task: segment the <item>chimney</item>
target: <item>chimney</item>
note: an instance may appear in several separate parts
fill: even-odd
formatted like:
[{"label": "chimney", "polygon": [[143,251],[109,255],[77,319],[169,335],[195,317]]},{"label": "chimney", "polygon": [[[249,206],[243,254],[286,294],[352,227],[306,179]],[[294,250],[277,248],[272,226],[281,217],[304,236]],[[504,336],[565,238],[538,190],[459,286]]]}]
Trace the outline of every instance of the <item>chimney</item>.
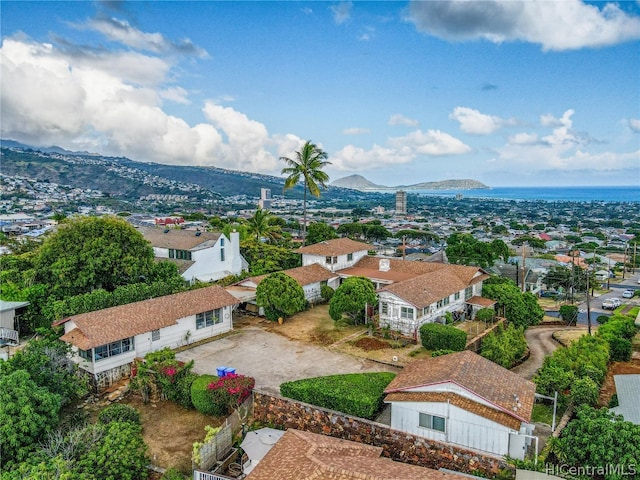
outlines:
[{"label": "chimney", "polygon": [[229,249],[228,253],[230,254],[231,265],[230,269],[232,273],[236,275],[242,272],[242,263],[240,251],[240,236],[238,231],[234,230],[230,234],[229,244]]}]

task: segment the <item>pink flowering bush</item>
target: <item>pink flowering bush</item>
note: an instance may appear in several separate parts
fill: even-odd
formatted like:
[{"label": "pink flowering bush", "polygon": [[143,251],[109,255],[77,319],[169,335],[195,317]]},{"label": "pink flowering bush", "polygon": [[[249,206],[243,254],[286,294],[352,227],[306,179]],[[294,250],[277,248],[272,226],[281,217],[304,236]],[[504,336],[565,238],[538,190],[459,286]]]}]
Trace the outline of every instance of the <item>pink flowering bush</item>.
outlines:
[{"label": "pink flowering bush", "polygon": [[255,385],[255,379],[247,376],[232,373],[220,378],[208,385],[212,400],[216,406],[216,410],[219,415],[225,415],[229,413],[243,402],[251,393]]}]

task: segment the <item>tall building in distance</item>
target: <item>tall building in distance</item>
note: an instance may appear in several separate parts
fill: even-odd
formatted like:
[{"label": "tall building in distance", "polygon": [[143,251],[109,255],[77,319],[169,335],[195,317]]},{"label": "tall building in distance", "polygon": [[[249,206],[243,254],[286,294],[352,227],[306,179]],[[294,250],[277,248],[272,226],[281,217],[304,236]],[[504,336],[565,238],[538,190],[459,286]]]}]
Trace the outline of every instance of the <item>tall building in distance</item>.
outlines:
[{"label": "tall building in distance", "polygon": [[396,204],[395,208],[396,214],[401,215],[407,215],[407,195],[405,191],[401,190],[396,192]]},{"label": "tall building in distance", "polygon": [[259,207],[265,210],[269,210],[272,206],[272,202],[271,191],[269,188],[261,188],[261,193],[259,203]]}]

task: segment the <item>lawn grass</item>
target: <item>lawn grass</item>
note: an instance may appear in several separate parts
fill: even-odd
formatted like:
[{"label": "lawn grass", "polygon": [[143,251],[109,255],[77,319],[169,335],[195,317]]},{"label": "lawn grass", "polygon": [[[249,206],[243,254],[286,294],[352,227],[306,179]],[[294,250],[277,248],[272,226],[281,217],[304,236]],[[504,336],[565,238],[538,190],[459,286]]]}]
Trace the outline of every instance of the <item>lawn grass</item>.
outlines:
[{"label": "lawn grass", "polygon": [[[537,423],[543,423],[552,426],[553,418],[553,404],[548,404],[544,403],[536,402],[533,407],[532,418],[532,422]],[[556,426],[563,414],[565,409],[561,407],[560,402],[557,407],[556,418]]]}]

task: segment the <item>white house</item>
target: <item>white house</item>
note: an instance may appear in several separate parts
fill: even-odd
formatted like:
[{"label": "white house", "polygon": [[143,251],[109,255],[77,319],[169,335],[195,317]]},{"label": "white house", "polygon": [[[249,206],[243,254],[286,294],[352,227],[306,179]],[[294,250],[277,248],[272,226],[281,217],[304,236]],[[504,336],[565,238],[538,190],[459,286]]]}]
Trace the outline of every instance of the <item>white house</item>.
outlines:
[{"label": "white house", "polygon": [[365,243],[352,240],[348,238],[338,238],[299,248],[296,252],[302,254],[302,265],[319,264],[331,271],[336,271],[351,267],[361,259],[367,256],[368,252],[372,247]]},{"label": "white house", "polygon": [[77,315],[55,322],[53,326],[64,325],[64,334],[60,339],[72,345],[74,353],[74,360],[78,362],[81,369],[92,375],[98,388],[103,388],[130,374],[131,365],[136,357],[143,357],[146,353],[168,347],[173,348],[224,333],[232,329],[232,311],[239,301],[219,286],[211,286],[203,288]]},{"label": "white house", "polygon": [[617,415],[622,415],[625,420],[640,426],[640,404],[638,400],[640,397],[640,374],[624,374],[620,375],[614,375],[614,379],[619,405],[610,410]]},{"label": "white house", "polygon": [[21,309],[29,305],[29,302],[12,302],[0,300],[0,346],[7,344],[19,344],[19,321]]},{"label": "white house", "polygon": [[519,459],[524,459],[527,446],[531,444],[534,427],[531,423],[531,416],[535,399],[535,384],[472,352],[466,351],[411,362],[398,374],[385,390],[385,403],[391,404],[391,428],[419,436],[498,456],[509,456]]},{"label": "white house", "polygon": [[364,276],[372,280],[378,290],[379,306],[379,325],[416,337],[421,324],[434,322],[444,317],[447,311],[458,317],[466,316],[471,317],[478,308],[494,305],[493,301],[480,297],[482,290],[482,282],[489,276],[482,268],[433,262],[415,262],[389,258],[364,257],[353,266],[339,271],[340,276],[344,278],[351,276]]},{"label": "white house", "polygon": [[[335,273],[316,263],[287,270],[281,272],[294,279],[303,289],[305,295],[305,299],[310,303],[317,303],[321,298],[321,287],[327,285],[331,287],[335,290],[339,284],[340,277]],[[251,277],[242,281],[235,284],[242,287],[247,287],[255,291],[256,287],[269,275],[260,275],[262,276]],[[234,290],[229,290],[232,295]],[[254,296],[251,300],[256,300]]]},{"label": "white house", "polygon": [[239,232],[232,232],[229,239],[222,233],[217,233],[183,229],[156,227],[137,227],[146,240],[151,243],[156,258],[169,260],[177,264],[182,277],[188,281],[212,281],[231,275],[236,275],[247,269],[247,263],[240,253]]}]

